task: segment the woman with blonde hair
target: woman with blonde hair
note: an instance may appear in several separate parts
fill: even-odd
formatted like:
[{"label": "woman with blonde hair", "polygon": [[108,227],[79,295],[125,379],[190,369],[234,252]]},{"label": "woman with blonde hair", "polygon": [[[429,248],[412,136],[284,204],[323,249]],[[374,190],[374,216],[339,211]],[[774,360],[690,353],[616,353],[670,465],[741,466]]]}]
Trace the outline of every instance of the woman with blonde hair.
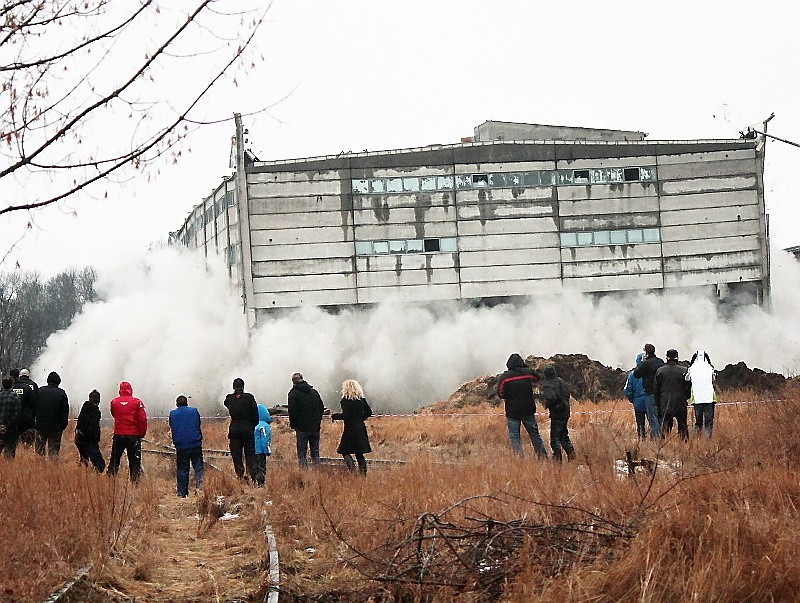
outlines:
[{"label": "woman with blonde hair", "polygon": [[341,413],[335,413],[331,416],[333,421],[340,420],[344,421],[344,428],[337,452],[343,456],[347,468],[351,471],[355,471],[355,463],[352,456],[355,455],[359,471],[364,476],[367,472],[367,464],[364,454],[371,452],[365,420],[372,415],[372,411],[364,396],[362,386],[356,381],[348,378],[342,385]]}]

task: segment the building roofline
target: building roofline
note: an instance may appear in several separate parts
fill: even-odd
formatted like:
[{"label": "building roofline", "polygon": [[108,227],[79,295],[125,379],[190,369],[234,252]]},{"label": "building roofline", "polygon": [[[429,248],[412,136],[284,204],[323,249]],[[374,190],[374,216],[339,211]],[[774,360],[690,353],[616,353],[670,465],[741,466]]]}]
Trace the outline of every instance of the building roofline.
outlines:
[{"label": "building roofline", "polygon": [[499,120],[493,120],[486,120],[477,126],[476,129],[487,124],[499,124],[513,126],[526,126],[550,128],[561,129],[570,129],[585,130],[597,132],[613,132],[639,134],[643,136],[647,136],[646,132],[634,130],[627,130],[611,128],[598,128],[592,127],[568,125],[570,126],[547,124],[522,122],[518,122]]},{"label": "building roofline", "polygon": [[326,155],[265,161],[257,161],[252,164],[253,167],[305,163],[334,160],[343,158],[388,156],[431,151],[487,146],[529,145],[558,146],[597,146],[620,147],[669,145],[714,144],[739,144],[743,147],[754,147],[754,140],[737,139],[703,139],[681,140],[648,140],[626,141],[542,140],[509,140],[466,142],[443,144],[433,144],[424,146],[361,152],[341,152],[335,155]]}]

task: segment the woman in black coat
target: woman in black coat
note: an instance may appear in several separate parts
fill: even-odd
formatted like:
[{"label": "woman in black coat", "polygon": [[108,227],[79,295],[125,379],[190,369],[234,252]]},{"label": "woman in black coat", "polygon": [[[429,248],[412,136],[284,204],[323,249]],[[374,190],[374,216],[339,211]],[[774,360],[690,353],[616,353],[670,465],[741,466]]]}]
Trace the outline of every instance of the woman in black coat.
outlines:
[{"label": "woman in black coat", "polygon": [[366,475],[367,469],[367,464],[364,454],[371,452],[365,420],[372,415],[372,410],[364,397],[363,390],[358,382],[351,379],[343,382],[342,386],[341,413],[332,414],[332,420],[342,420],[344,424],[344,429],[337,452],[343,456],[345,463],[349,470],[355,471],[355,463],[352,456],[355,455],[359,470],[362,475]]}]

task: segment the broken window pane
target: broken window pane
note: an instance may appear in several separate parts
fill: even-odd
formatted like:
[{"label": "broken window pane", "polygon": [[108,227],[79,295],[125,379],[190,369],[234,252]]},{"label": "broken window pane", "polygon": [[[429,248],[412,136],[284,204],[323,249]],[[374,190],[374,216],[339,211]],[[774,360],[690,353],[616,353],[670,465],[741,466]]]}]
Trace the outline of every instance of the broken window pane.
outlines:
[{"label": "broken window pane", "polygon": [[616,183],[624,181],[623,174],[623,168],[608,168],[608,178],[609,182]]},{"label": "broken window pane", "polygon": [[472,177],[472,183],[473,187],[487,187],[489,182],[489,178],[487,174],[473,174]]},{"label": "broken window pane", "polygon": [[382,193],[386,192],[386,184],[384,179],[371,179],[370,182],[370,189],[372,193]]},{"label": "broken window pane", "polygon": [[386,193],[398,193],[403,191],[402,182],[402,178],[390,178],[386,180]]},{"label": "broken window pane", "polygon": [[440,249],[440,242],[438,238],[434,239],[424,239],[424,252],[438,252]]},{"label": "broken window pane", "polygon": [[598,168],[589,170],[590,174],[590,182],[593,184],[598,183],[606,183],[609,181],[608,172],[606,168]]},{"label": "broken window pane", "polygon": [[389,245],[387,241],[375,241],[372,243],[373,249],[374,254],[388,254],[389,250]]},{"label": "broken window pane", "polygon": [[369,193],[368,180],[364,179],[354,179],[352,182],[352,187],[353,193],[364,194]]},{"label": "broken window pane", "polygon": [[573,170],[573,184],[586,184],[590,183],[590,170]]},{"label": "broken window pane", "polygon": [[488,175],[488,185],[491,187],[501,188],[506,186],[506,175],[502,173],[492,173]]},{"label": "broken window pane", "polygon": [[356,255],[370,255],[372,252],[372,241],[356,241],[355,244]]},{"label": "broken window pane", "polygon": [[436,190],[436,178],[432,176],[428,177],[423,177],[420,179],[421,187],[421,191],[432,191]]},{"label": "broken window pane", "polygon": [[518,173],[510,173],[506,175],[506,185],[512,187],[523,187],[523,178],[522,174]]},{"label": "broken window pane", "polygon": [[561,236],[561,247],[573,247],[577,245],[577,234],[573,232],[568,232],[564,233],[561,233],[560,238]]},{"label": "broken window pane", "polygon": [[472,179],[471,175],[456,175],[456,185],[458,189],[464,189],[472,187]]},{"label": "broken window pane", "polygon": [[640,171],[638,167],[636,168],[624,168],[624,181],[626,182],[639,181],[640,177]]},{"label": "broken window pane", "polygon": [[454,186],[454,180],[453,176],[437,176],[437,190],[452,190]]},{"label": "broken window pane", "polygon": [[656,181],[657,177],[656,169],[653,165],[649,167],[644,167],[640,168],[640,177],[642,181]]},{"label": "broken window pane", "polygon": [[573,170],[558,170],[558,185],[567,185],[573,183]]},{"label": "broken window pane", "polygon": [[440,251],[445,252],[457,252],[457,238],[439,238],[440,246]]}]

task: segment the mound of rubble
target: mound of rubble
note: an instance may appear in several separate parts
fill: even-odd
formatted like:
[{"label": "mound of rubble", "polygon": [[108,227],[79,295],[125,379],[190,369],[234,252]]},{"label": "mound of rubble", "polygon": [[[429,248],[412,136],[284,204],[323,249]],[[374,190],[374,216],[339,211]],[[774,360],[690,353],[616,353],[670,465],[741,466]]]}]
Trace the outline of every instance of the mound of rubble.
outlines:
[{"label": "mound of rubble", "polygon": [[[553,364],[558,375],[568,383],[573,398],[579,400],[589,400],[596,403],[621,398],[628,372],[618,368],[611,368],[582,354],[557,354],[548,358],[529,355],[525,360],[526,364],[541,375],[545,366]],[[717,372],[716,383],[720,391],[742,389],[751,389],[761,392],[778,393],[782,391],[788,380],[781,374],[769,373],[757,368],[751,369],[742,361],[734,365],[729,365]],[[497,387],[501,374],[488,376],[482,376],[464,384],[445,400],[439,402],[430,407],[431,412],[440,412],[456,410],[487,403],[496,407],[501,405],[502,401],[497,395]]]}]

